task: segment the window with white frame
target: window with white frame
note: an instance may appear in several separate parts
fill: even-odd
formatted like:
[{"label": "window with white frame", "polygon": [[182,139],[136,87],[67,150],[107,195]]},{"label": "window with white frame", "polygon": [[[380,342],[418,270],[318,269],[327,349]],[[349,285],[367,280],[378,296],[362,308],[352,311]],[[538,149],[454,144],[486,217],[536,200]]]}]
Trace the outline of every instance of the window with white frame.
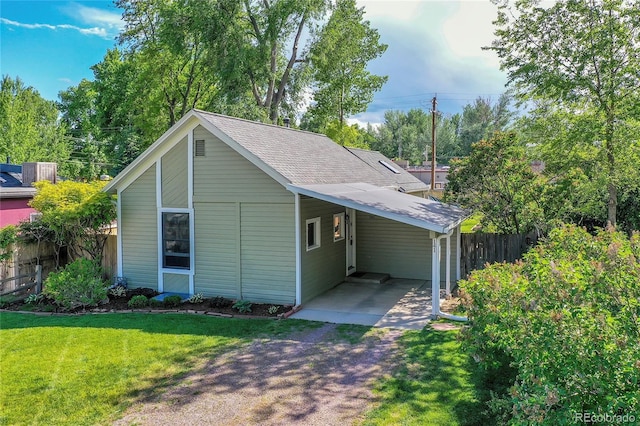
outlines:
[{"label": "window with white frame", "polygon": [[190,226],[189,213],[181,212],[162,212],[162,237],[163,267],[171,269],[190,269]]},{"label": "window with white frame", "polygon": [[334,242],[336,242],[345,239],[345,214],[344,212],[335,214],[333,216],[333,238]]},{"label": "window with white frame", "polygon": [[315,249],[320,247],[320,217],[310,219],[306,220],[306,247],[307,251]]}]

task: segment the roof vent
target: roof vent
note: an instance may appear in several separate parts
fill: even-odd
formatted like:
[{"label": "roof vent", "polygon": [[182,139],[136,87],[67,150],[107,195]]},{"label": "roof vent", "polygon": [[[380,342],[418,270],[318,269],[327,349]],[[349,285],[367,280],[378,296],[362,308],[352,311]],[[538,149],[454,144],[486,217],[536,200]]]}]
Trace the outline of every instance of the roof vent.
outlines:
[{"label": "roof vent", "polygon": [[195,156],[198,157],[204,157],[205,155],[205,140],[196,140],[195,143]]}]

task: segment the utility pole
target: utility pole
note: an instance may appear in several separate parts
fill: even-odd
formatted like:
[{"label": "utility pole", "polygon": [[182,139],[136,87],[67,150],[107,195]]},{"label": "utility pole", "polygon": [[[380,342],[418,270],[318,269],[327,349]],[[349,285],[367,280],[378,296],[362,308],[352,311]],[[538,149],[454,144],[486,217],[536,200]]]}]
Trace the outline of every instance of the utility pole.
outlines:
[{"label": "utility pole", "polygon": [[432,156],[431,161],[431,191],[435,191],[436,163],[436,114],[437,100],[435,94],[432,100],[432,147],[431,152]]}]

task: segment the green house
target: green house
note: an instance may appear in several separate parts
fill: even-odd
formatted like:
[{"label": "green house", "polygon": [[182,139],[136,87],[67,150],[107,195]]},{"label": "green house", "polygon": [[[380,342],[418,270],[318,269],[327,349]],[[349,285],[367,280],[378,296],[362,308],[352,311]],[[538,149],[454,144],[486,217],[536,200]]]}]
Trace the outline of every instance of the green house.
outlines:
[{"label": "green house", "polygon": [[345,277],[357,271],[388,273],[393,277],[431,280],[434,289],[449,288],[451,282],[459,278],[459,226],[465,215],[460,209],[425,197],[427,186],[377,152],[342,147],[323,135],[238,119],[192,109],[104,188],[106,192],[117,194],[118,226],[118,275],[127,278],[130,287],[150,287],[159,291],[218,296],[255,302],[300,305],[344,281]]}]

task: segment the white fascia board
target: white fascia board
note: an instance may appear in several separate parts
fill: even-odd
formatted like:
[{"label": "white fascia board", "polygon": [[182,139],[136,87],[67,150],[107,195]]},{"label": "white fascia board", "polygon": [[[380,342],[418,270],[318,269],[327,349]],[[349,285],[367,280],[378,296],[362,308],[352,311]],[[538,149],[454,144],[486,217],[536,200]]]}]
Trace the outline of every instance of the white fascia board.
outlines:
[{"label": "white fascia board", "polygon": [[248,150],[214,125],[205,119],[201,119],[201,125],[216,137],[219,139],[254,165],[284,187],[290,184],[290,181],[271,167],[260,158]]},{"label": "white fascia board", "polygon": [[161,157],[172,148],[180,141],[187,136],[191,130],[196,127],[199,121],[203,121],[193,110],[184,115],[174,126],[169,129],[104,187],[103,191],[109,193],[115,193],[117,188],[121,190],[125,189],[147,170]]},{"label": "white fascia board", "polygon": [[347,200],[339,198],[319,192],[289,184],[286,188],[295,194],[299,194],[308,196],[328,202],[357,210],[363,212],[386,218],[394,221],[403,223],[414,226],[441,234],[447,234],[451,227],[443,227],[411,217],[375,208],[371,206],[362,204],[352,200]]}]

